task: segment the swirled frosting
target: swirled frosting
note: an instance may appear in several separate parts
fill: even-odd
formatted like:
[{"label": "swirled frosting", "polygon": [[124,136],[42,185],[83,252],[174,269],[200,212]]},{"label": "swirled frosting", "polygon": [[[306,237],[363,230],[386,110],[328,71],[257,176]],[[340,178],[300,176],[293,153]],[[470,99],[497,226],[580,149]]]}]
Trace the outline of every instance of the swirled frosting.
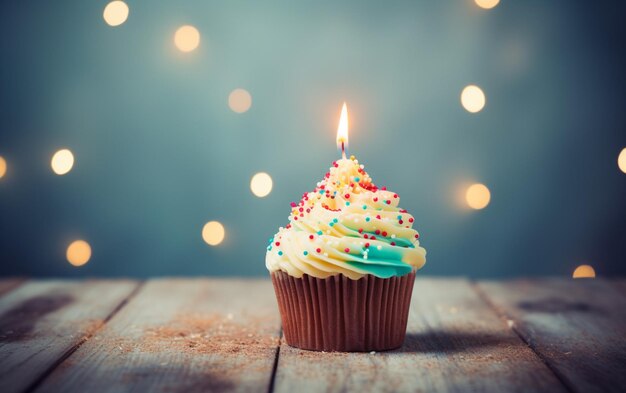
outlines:
[{"label": "swirled frosting", "polygon": [[355,158],[337,160],[313,191],[304,194],[299,203],[293,202],[288,226],[280,228],[277,234],[269,240],[266,256],[266,266],[270,272],[281,270],[294,277],[300,278],[305,274],[319,278],[341,274],[355,280],[369,274],[382,278],[405,275],[424,266],[426,251],[419,244],[419,233],[411,228],[415,218],[399,207],[399,196],[383,187],[378,188]]}]

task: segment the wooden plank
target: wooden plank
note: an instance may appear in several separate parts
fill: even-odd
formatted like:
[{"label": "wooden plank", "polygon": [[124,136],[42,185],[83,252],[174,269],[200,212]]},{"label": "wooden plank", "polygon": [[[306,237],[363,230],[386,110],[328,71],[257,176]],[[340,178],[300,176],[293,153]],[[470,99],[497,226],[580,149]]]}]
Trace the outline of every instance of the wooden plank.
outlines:
[{"label": "wooden plank", "polygon": [[323,353],[298,350],[283,344],[280,349],[275,385],[277,392],[294,392],[306,385],[307,391],[324,392],[358,391],[421,392],[479,391],[484,392],[562,392],[565,388],[544,364],[495,313],[480,297],[468,281],[459,279],[417,279],[413,295],[405,345],[399,350],[377,353]]},{"label": "wooden plank", "polygon": [[18,286],[24,282],[24,279],[20,278],[10,278],[6,279],[1,279],[0,282],[0,296],[11,291],[18,287]]},{"label": "wooden plank", "polygon": [[43,377],[65,356],[72,351],[101,326],[104,322],[131,293],[137,284],[131,281],[31,281],[24,284],[0,298],[0,391],[4,393],[22,392]]},{"label": "wooden plank", "polygon": [[539,279],[537,280],[521,280],[510,282],[482,282],[479,287],[500,312],[514,321],[514,328],[518,333],[546,362],[572,391],[587,392],[626,392],[626,299],[608,282],[598,279]]},{"label": "wooden plank", "polygon": [[620,278],[616,279],[612,279],[611,282],[623,295],[626,295],[626,278]]},{"label": "wooden plank", "polygon": [[132,300],[94,338],[83,345],[40,386],[39,392],[146,392],[153,391],[176,392],[211,391],[267,391],[270,384],[280,333],[280,319],[272,286],[269,280],[224,280],[204,279],[186,280],[150,280]]}]

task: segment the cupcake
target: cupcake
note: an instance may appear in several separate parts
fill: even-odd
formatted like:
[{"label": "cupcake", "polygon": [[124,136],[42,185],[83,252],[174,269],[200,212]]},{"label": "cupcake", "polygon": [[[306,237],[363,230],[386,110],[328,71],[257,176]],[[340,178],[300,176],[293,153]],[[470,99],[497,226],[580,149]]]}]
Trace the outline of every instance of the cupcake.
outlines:
[{"label": "cupcake", "polygon": [[321,351],[381,351],[400,347],[404,341],[415,272],[425,264],[425,249],[419,246],[419,234],[412,227],[415,218],[399,207],[399,196],[383,187],[378,188],[355,157],[335,161],[329,171],[313,191],[305,193],[299,203],[292,203],[289,223],[271,238],[267,247],[266,266],[270,272],[280,311],[286,342],[293,347]]}]

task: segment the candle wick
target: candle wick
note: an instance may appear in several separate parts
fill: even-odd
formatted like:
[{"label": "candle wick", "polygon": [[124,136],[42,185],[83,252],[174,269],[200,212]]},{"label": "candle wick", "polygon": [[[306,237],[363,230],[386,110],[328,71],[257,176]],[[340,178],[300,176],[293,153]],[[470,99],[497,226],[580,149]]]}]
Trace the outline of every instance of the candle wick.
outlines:
[{"label": "candle wick", "polygon": [[345,147],[344,142],[343,140],[341,143],[342,155],[342,159],[346,159]]}]

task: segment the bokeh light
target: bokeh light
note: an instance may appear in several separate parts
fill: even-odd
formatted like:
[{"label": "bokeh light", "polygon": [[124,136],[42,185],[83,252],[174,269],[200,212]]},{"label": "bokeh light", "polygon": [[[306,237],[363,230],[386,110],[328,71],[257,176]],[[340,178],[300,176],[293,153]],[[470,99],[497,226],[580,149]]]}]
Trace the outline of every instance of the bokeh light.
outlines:
[{"label": "bokeh light", "polygon": [[574,279],[581,278],[594,278],[597,276],[593,267],[589,265],[579,265],[574,271],[572,276]]},{"label": "bokeh light", "polygon": [[253,176],[250,183],[250,187],[253,194],[258,197],[264,197],[270,194],[273,186],[273,181],[269,174],[263,172],[259,172]]},{"label": "bokeh light", "polygon": [[103,18],[107,24],[114,27],[123,24],[127,20],[129,13],[129,7],[125,2],[116,0],[111,2],[107,4],[103,12]]},{"label": "bokeh light", "polygon": [[250,93],[244,89],[239,88],[232,91],[229,96],[229,106],[234,112],[239,113],[243,113],[249,110],[252,103],[252,99]]},{"label": "bokeh light", "polygon": [[474,85],[467,85],[463,90],[461,94],[461,101],[462,105],[468,112],[472,113],[476,113],[482,110],[486,103],[486,98],[484,93],[478,86]]},{"label": "bokeh light", "polygon": [[626,173],[626,148],[623,148],[618,157],[618,166],[622,172]]},{"label": "bokeh light", "polygon": [[200,34],[198,30],[193,26],[189,25],[184,25],[179,28],[176,32],[174,37],[174,41],[176,46],[180,51],[185,52],[190,52],[194,50],[199,46],[200,40]]},{"label": "bokeh light", "polygon": [[83,266],[90,260],[92,252],[91,247],[86,241],[82,240],[76,240],[69,245],[67,249],[66,256],[69,263],[74,266]]},{"label": "bokeh light", "polygon": [[468,187],[465,194],[465,198],[468,205],[470,208],[478,210],[485,208],[489,204],[491,197],[490,191],[485,185],[480,183],[476,183]]},{"label": "bokeh light", "polygon": [[0,179],[4,177],[7,171],[7,164],[5,159],[1,156],[0,157]]},{"label": "bokeh light", "polygon": [[213,246],[220,244],[223,240],[225,236],[225,231],[224,227],[220,222],[216,221],[210,221],[205,224],[202,231],[202,236],[205,242],[210,245]]},{"label": "bokeh light", "polygon": [[51,166],[53,171],[58,175],[63,175],[68,173],[72,168],[74,164],[74,158],[73,153],[67,149],[63,149],[56,152],[53,156],[51,162]]},{"label": "bokeh light", "polygon": [[480,7],[486,9],[490,9],[495,7],[495,6],[499,4],[500,0],[475,0],[475,3]]}]

